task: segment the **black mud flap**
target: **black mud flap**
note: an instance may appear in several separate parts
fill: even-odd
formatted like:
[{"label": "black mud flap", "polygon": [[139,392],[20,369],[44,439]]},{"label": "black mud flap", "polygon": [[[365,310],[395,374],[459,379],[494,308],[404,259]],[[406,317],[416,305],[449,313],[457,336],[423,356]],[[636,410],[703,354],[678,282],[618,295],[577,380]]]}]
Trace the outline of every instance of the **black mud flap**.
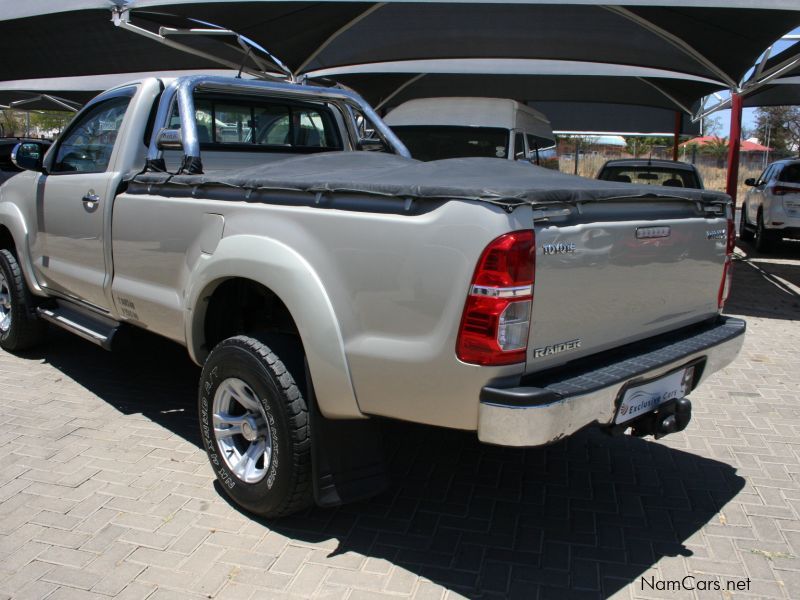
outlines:
[{"label": "black mud flap", "polygon": [[379,494],[387,489],[389,481],[379,424],[373,419],[358,419],[342,420],[325,418],[319,411],[312,385],[307,385],[309,414],[311,418],[312,464],[313,488],[315,501],[318,506],[329,507],[362,500]]}]

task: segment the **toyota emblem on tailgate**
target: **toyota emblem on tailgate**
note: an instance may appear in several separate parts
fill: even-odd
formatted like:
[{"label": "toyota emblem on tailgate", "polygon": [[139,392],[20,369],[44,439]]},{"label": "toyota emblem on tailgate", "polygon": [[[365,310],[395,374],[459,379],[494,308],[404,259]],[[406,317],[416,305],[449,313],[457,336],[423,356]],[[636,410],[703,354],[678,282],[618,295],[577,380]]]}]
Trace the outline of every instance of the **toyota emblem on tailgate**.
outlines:
[{"label": "toyota emblem on tailgate", "polygon": [[640,239],[665,238],[671,236],[671,228],[668,226],[657,226],[655,227],[640,227],[636,229],[636,238]]}]

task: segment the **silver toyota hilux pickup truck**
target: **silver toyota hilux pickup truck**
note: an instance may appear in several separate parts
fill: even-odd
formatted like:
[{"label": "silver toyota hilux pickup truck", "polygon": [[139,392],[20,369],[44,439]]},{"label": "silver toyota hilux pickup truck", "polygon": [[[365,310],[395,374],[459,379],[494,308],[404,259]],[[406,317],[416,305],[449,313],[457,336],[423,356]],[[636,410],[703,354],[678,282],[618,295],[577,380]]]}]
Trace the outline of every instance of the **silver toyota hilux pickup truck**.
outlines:
[{"label": "silver toyota hilux pickup truck", "polygon": [[378,417],[474,431],[486,443],[513,446],[547,445],[592,424],[611,432],[661,436],[685,428],[692,413],[687,395],[707,377],[732,361],[742,345],[745,322],[720,315],[727,294],[733,238],[730,198],[715,192],[588,180],[490,157],[418,162],[360,96],[341,88],[199,76],[168,80],[144,79],[109,90],[86,105],[46,154],[32,141],[15,148],[15,163],[26,170],[0,186],[0,347],[14,353],[39,343],[48,322],[110,349],[119,330],[137,326],[179,342],[202,369],[198,412],[203,443],[222,488],[244,509],[275,518],[311,504],[332,505],[372,495],[386,486]]}]

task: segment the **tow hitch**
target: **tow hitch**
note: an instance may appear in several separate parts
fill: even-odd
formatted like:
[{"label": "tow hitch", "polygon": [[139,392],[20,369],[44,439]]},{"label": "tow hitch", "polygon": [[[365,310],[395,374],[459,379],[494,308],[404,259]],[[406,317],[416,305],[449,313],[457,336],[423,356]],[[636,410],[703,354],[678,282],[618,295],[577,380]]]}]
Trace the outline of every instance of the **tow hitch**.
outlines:
[{"label": "tow hitch", "polygon": [[692,409],[691,402],[688,398],[684,397],[661,405],[656,409],[639,417],[635,420],[614,426],[610,430],[611,435],[618,435],[624,433],[629,427],[631,430],[630,434],[636,437],[651,435],[658,439],[666,435],[684,430],[690,422]]}]

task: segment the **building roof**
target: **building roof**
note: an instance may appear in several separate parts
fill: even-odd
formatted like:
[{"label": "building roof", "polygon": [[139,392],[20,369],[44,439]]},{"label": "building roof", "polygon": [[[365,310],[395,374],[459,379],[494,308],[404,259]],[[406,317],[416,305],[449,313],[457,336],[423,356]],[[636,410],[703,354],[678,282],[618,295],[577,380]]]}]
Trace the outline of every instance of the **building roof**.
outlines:
[{"label": "building roof", "polygon": [[[773,150],[773,149],[749,140],[744,140],[740,142],[740,152],[764,152]],[[717,136],[701,136],[689,140],[680,144],[681,148],[693,144],[695,145],[702,146],[719,139]]]}]

